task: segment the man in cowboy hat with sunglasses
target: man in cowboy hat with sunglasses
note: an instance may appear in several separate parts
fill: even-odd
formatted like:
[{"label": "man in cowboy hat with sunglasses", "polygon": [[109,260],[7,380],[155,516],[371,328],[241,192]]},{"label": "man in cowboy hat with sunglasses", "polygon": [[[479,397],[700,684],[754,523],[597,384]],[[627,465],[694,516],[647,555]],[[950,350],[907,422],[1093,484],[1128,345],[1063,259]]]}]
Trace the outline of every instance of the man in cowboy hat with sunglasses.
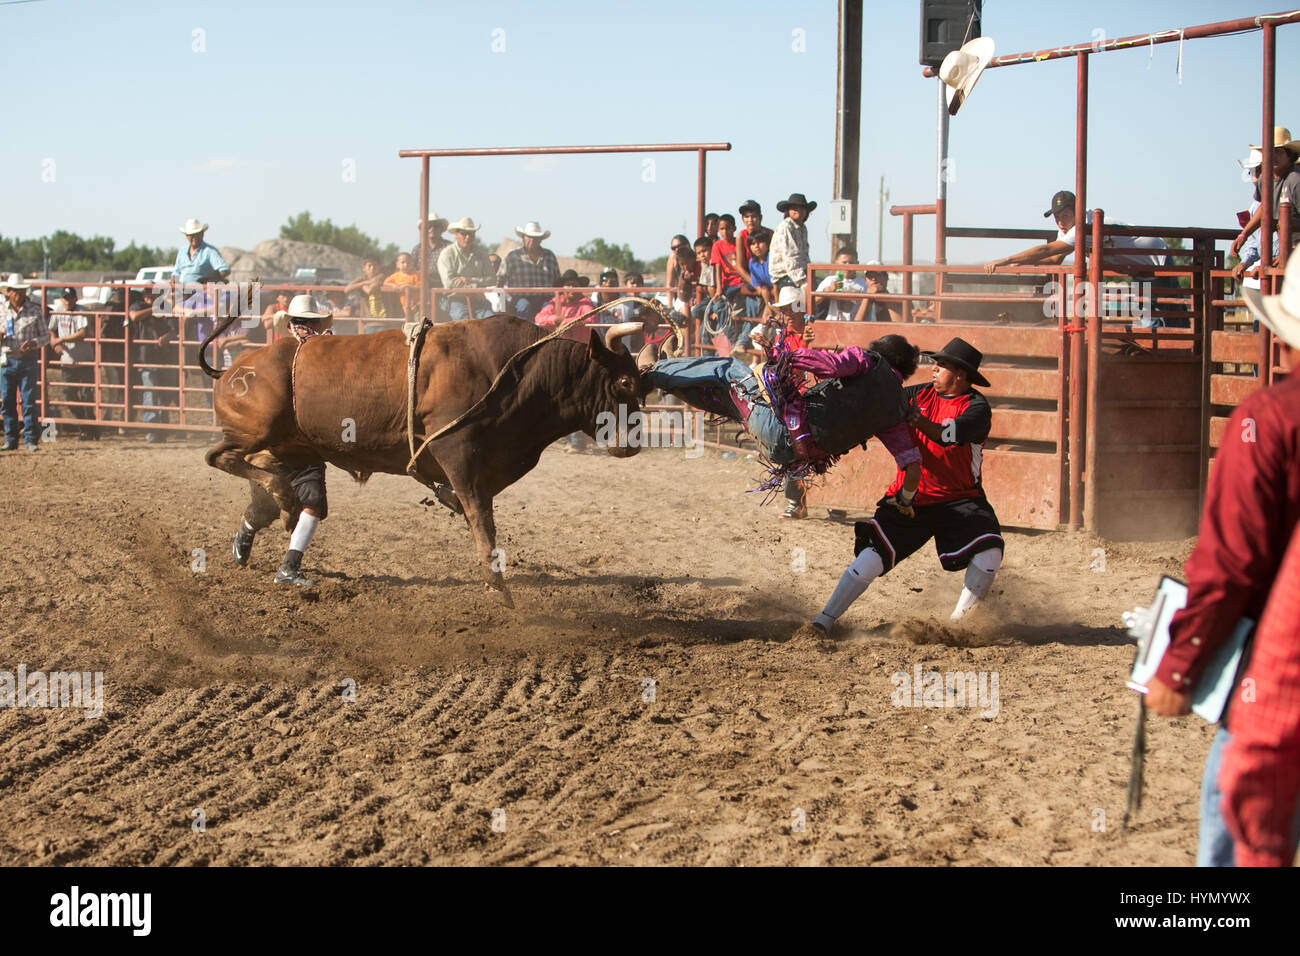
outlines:
[{"label": "man in cowboy hat with sunglasses", "polygon": [[[448,228],[456,241],[444,249],[439,256],[438,269],[444,287],[449,290],[460,290],[489,287],[495,284],[496,276],[484,252],[475,246],[477,227],[471,218],[466,217],[451,224]],[[485,317],[492,314],[492,309],[483,294],[447,295],[447,313],[451,321]]]},{"label": "man in cowboy hat with sunglasses", "polygon": [[[1300,239],[1300,169],[1297,165],[1297,158],[1300,154],[1300,141],[1292,139],[1289,129],[1282,127],[1274,127],[1274,146],[1270,152],[1259,146],[1250,146],[1250,150],[1259,150],[1261,154],[1261,164],[1265,155],[1271,159],[1273,166],[1272,214],[1275,220],[1273,230],[1275,234],[1282,204],[1291,205],[1291,234],[1292,249]],[[1237,256],[1250,236],[1262,227],[1262,205],[1256,209],[1231,246],[1230,255]],[[1259,199],[1259,188],[1257,184],[1255,196]]]},{"label": "man in cowboy hat with sunglasses", "polygon": [[0,303],[0,391],[4,429],[4,450],[16,450],[20,430],[16,404],[20,394],[23,410],[22,429],[25,447],[30,451],[38,450],[40,406],[37,385],[41,347],[49,343],[49,330],[42,309],[27,295],[32,286],[17,273],[13,273],[0,285],[5,301]]},{"label": "man in cowboy hat with sunglasses", "polygon": [[[552,252],[541,245],[552,233],[543,229],[537,221],[530,221],[524,225],[516,227],[515,232],[521,238],[522,246],[508,252],[503,262],[502,285],[506,288],[538,288],[555,287],[560,284],[561,271],[556,258]],[[532,321],[549,298],[545,292],[510,295],[509,303],[514,315]]]},{"label": "man in cowboy hat with sunglasses", "polygon": [[911,408],[910,425],[921,456],[920,484],[913,496],[908,497],[901,469],[869,521],[855,523],[855,557],[812,626],[825,635],[874,579],[886,573],[933,538],[944,570],[965,570],[964,588],[950,619],[959,620],[990,591],[1005,549],[998,520],[984,493],[981,482],[982,451],[991,427],[990,403],[971,384],[989,386],[979,370],[982,354],[961,338],[954,338],[940,352],[925,352],[935,362],[931,383],[903,389]]},{"label": "man in cowboy hat with sunglasses", "polygon": [[[302,558],[320,523],[328,514],[324,462],[288,471],[288,479],[303,509],[293,530],[287,553],[274,578],[275,583],[309,587],[314,584],[300,570]],[[313,336],[332,333],[332,314],[324,310],[310,294],[301,294],[292,299],[287,310],[275,312],[274,331],[283,336],[291,336],[301,344]],[[232,552],[235,561],[242,567],[248,564],[256,532],[247,513],[235,536]]]}]

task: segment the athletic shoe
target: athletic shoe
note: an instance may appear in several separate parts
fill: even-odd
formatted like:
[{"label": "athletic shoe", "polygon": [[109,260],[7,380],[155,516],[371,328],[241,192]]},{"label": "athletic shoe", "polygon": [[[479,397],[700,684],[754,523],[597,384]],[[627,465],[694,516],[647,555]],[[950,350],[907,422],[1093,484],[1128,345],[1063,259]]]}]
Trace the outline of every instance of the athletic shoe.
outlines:
[{"label": "athletic shoe", "polygon": [[1,450],[8,451],[12,451],[17,450],[18,446],[16,443],[5,443]]},{"label": "athletic shoe", "polygon": [[287,583],[302,587],[313,587],[313,582],[301,574],[300,567],[302,552],[290,549],[275,576],[274,583],[281,584]]}]

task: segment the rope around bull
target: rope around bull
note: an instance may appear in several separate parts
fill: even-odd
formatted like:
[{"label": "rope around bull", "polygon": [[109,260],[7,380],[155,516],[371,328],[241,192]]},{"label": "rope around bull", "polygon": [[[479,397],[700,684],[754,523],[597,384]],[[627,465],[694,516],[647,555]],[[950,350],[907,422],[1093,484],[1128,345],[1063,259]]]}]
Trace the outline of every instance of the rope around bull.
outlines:
[{"label": "rope around bull", "polygon": [[419,353],[426,333],[433,323],[425,316],[419,324],[411,323],[406,326],[409,347],[408,362],[408,402],[407,425],[409,448],[411,456],[406,469],[408,475],[415,477],[415,464],[420,454],[436,439],[446,434],[479,409],[498,388],[509,369],[522,357],[550,341],[562,337],[571,328],[590,317],[622,303],[633,302],[651,309],[678,334],[679,346],[684,344],[681,327],[672,313],[656,300],[632,296],[625,296],[596,307],[563,323],[552,332],[515,353],[504,364],[486,393],[473,405],[451,422],[423,440],[419,448],[415,448],[415,398]]}]

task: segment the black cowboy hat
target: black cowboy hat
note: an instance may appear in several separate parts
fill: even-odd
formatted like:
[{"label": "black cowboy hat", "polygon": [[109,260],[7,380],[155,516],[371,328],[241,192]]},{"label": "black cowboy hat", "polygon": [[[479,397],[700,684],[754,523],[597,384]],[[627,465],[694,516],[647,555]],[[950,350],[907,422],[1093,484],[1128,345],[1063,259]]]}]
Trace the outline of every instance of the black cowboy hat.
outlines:
[{"label": "black cowboy hat", "polygon": [[589,278],[585,276],[580,276],[574,269],[568,269],[561,276],[559,286],[588,287],[590,282]]},{"label": "black cowboy hat", "polygon": [[792,193],[788,199],[777,203],[776,206],[777,210],[784,213],[792,205],[804,206],[809,214],[817,208],[817,203],[808,201],[803,193]]},{"label": "black cowboy hat", "polygon": [[991,385],[978,370],[983,357],[981,352],[961,338],[954,338],[947,343],[940,352],[924,351],[920,354],[936,359],[941,359],[957,366],[967,372],[970,380],[974,384],[986,387]]}]

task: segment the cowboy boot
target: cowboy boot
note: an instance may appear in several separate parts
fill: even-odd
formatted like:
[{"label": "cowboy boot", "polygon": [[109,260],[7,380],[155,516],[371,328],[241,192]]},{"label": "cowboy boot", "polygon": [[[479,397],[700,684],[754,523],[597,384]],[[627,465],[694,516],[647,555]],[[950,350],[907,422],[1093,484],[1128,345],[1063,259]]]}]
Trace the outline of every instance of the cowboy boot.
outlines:
[{"label": "cowboy boot", "polygon": [[290,549],[275,576],[274,583],[286,583],[304,587],[313,587],[313,582],[301,574],[300,567],[303,552]]}]

